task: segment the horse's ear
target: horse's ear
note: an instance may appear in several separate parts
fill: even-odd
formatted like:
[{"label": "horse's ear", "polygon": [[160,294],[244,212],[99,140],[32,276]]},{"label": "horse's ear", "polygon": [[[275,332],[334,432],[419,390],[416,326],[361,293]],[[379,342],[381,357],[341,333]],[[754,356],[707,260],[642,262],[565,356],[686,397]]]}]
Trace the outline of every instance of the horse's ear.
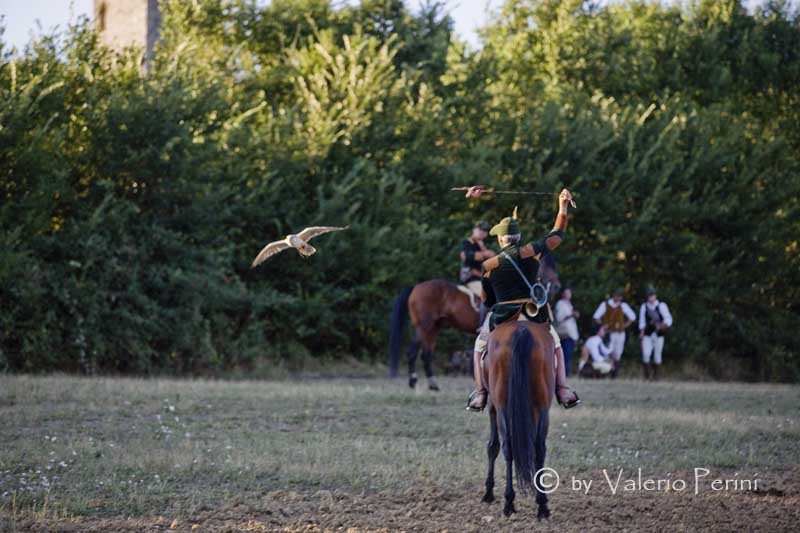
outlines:
[{"label": "horse's ear", "polygon": [[518,209],[516,205],[513,211],[512,218],[515,220],[519,219],[518,218]]}]

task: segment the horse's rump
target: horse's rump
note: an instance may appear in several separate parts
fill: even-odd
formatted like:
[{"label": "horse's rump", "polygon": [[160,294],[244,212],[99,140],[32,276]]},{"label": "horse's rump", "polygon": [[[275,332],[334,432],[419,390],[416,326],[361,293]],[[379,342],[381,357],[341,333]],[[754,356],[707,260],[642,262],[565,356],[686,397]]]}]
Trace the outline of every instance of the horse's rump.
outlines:
[{"label": "horse's rump", "polygon": [[530,362],[529,375],[537,392],[536,400],[538,405],[545,405],[549,409],[555,386],[554,361],[554,344],[547,323],[536,323],[523,320],[506,322],[497,325],[490,335],[488,350],[484,365],[484,372],[492,403],[498,407],[505,406],[507,399],[507,379],[511,366],[515,334],[519,342],[523,337],[518,331],[522,327],[529,332],[532,338],[532,344],[529,351]]}]

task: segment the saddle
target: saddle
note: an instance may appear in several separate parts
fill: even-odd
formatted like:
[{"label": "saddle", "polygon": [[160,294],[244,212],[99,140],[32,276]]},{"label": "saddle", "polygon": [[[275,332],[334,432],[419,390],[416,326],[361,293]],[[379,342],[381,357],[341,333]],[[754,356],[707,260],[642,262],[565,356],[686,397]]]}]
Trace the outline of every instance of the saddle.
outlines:
[{"label": "saddle", "polygon": [[466,294],[470,298],[470,302],[473,308],[476,312],[480,312],[480,305],[481,301],[479,296],[469,289],[466,285],[462,284],[457,285],[458,290]]}]

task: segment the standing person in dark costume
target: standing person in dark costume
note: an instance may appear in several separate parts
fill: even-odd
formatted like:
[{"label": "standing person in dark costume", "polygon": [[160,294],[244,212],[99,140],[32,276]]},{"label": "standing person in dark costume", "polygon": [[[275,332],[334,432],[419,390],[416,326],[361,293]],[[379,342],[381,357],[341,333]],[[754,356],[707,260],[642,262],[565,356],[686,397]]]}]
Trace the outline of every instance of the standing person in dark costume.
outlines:
[{"label": "standing person in dark costume", "polygon": [[567,409],[580,404],[578,396],[567,384],[564,362],[559,337],[552,326],[549,305],[540,306],[535,315],[530,315],[526,308],[530,308],[532,287],[537,281],[540,256],[558,247],[565,237],[568,219],[567,211],[571,200],[571,193],[564,188],[559,196],[559,208],[553,229],[541,239],[524,245],[520,245],[521,235],[520,228],[515,216],[505,218],[491,229],[490,235],[496,236],[502,251],[499,255],[484,261],[484,286],[489,289],[487,296],[495,301],[492,307],[492,316],[485,320],[475,347],[475,389],[469,397],[467,410],[480,411],[486,406],[487,392],[480,369],[480,360],[486,348],[491,322],[499,323],[502,318],[515,318],[549,324],[555,347],[556,373],[556,397],[558,402]]},{"label": "standing person in dark costume", "polygon": [[658,371],[662,361],[662,355],[664,344],[664,335],[666,331],[673,323],[673,318],[666,303],[658,300],[655,289],[651,287],[646,292],[646,300],[641,306],[639,316],[639,325],[643,362],[644,379],[658,380]]}]

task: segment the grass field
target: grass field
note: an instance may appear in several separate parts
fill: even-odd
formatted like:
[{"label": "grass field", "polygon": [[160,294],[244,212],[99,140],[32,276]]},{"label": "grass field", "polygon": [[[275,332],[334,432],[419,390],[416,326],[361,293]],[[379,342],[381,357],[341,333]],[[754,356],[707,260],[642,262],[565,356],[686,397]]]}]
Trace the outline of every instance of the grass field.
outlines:
[{"label": "grass field", "polygon": [[[796,530],[800,516],[800,386],[625,381],[577,383],[585,405],[570,411],[552,410],[547,464],[559,473],[562,484],[551,496],[552,521],[536,524],[533,500],[518,495],[516,516],[502,518],[501,503],[480,504],[486,463],[487,416],[462,411],[471,384],[464,378],[443,378],[443,392],[410,391],[401,380],[210,381],[4,376],[0,380],[0,530],[208,530],[323,531],[328,530],[425,531],[518,530],[697,529]],[[673,484],[664,490],[623,490],[626,478],[638,478],[639,467],[644,478]],[[742,489],[712,490],[713,478],[752,482]],[[572,479],[594,481],[588,494],[571,490]],[[694,468],[710,470],[694,495]],[[502,496],[503,456],[498,459],[497,497]],[[615,482],[622,468],[621,483],[615,495],[605,477]],[[680,478],[688,483],[684,491],[673,485]]]}]

